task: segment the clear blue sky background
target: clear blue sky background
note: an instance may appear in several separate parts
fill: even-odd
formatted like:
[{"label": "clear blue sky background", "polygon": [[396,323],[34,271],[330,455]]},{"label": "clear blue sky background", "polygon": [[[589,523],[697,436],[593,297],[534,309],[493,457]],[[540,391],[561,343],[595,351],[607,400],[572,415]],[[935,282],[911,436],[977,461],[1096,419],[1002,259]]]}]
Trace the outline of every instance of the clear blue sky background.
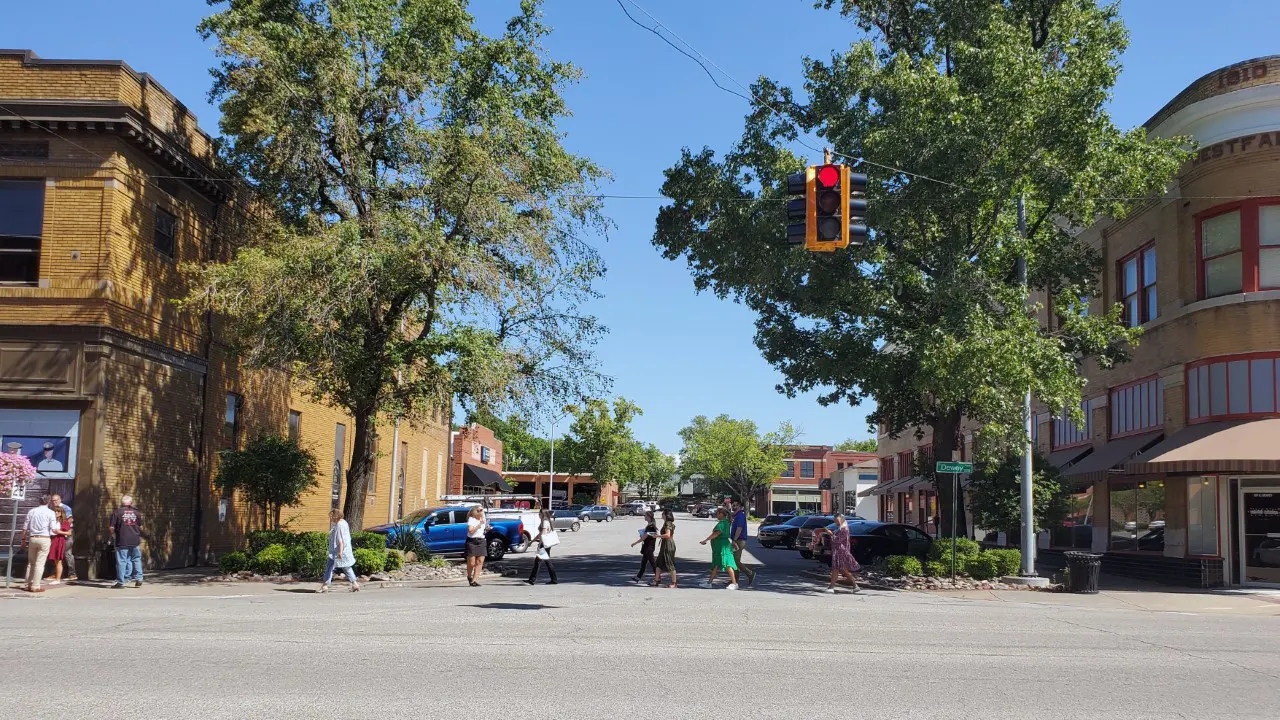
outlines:
[{"label": "clear blue sky background", "polygon": [[[847,437],[867,437],[866,407],[820,407],[812,396],[788,399],[773,390],[780,378],[753,347],[753,315],[738,305],[695,294],[685,265],[663,260],[650,244],[658,200],[610,200],[606,209],[618,227],[601,246],[611,272],[600,286],[605,295],[592,309],[612,330],[599,349],[602,368],[615,378],[614,391],[638,402],[646,413],[636,423],[637,436],[670,452],[679,451],[677,432],[695,414],[747,416],[766,428],[790,419],[804,430],[804,443],[833,443]],[[727,149],[739,136],[746,102],[716,89],[695,64],[626,19],[613,0],[548,0],[544,14],[555,32],[547,44],[554,57],[571,60],[587,73],[584,82],[567,93],[574,115],[565,125],[568,146],[609,168],[614,178],[606,193],[653,196],[682,146]],[[47,58],[123,59],[137,70],[152,74],[196,113],[206,131],[216,134],[218,113],[206,100],[213,54],[193,28],[210,9],[199,0],[64,0],[55,3],[7,2],[0,30],[0,47],[27,48]],[[1280,3],[1255,0],[1127,0],[1121,7],[1133,37],[1110,110],[1121,127],[1139,125],[1188,84],[1206,72],[1253,57],[1280,52]],[[798,85],[802,56],[824,56],[856,39],[857,30],[834,13],[814,11],[811,0],[639,0],[647,10],[745,84],[761,74]],[[472,4],[484,29],[495,33],[516,0],[481,0]]]}]

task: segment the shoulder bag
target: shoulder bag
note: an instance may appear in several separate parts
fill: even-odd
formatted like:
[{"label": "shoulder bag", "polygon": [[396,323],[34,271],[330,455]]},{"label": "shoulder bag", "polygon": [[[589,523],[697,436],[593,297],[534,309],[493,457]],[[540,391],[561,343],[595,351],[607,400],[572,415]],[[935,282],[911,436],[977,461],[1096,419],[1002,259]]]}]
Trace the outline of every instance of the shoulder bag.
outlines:
[{"label": "shoulder bag", "polygon": [[556,546],[560,544],[560,540],[557,532],[548,524],[541,533],[541,538],[540,543],[544,548],[548,548]]}]

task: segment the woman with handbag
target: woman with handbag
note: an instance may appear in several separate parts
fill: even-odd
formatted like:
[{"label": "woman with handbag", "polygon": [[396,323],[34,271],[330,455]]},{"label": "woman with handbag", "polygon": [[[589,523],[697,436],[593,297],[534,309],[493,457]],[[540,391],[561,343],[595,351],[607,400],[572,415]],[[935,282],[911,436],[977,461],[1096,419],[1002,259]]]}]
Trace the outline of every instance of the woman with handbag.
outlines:
[{"label": "woman with handbag", "polygon": [[528,585],[534,585],[537,579],[540,563],[545,562],[550,579],[547,584],[558,584],[556,571],[550,557],[550,548],[559,544],[559,537],[553,526],[553,512],[548,508],[541,511],[537,537],[533,541],[539,543],[539,548],[535,555],[535,558],[530,576],[526,581]]},{"label": "woman with handbag", "polygon": [[646,526],[640,533],[640,537],[631,545],[642,544],[641,551],[642,561],[640,569],[634,577],[633,582],[641,582],[647,568],[653,568],[655,572],[655,578],[650,584],[656,587],[657,583],[656,574],[657,570],[655,554],[655,549],[658,533],[653,511],[645,511]]},{"label": "woman with handbag", "polygon": [[487,520],[482,506],[477,505],[472,507],[468,514],[467,527],[467,537],[465,545],[465,552],[467,567],[467,577],[470,586],[475,587],[479,586],[478,579],[481,575],[486,557],[486,546]]},{"label": "woman with handbag", "polygon": [[663,511],[664,524],[659,534],[660,544],[659,552],[655,562],[655,583],[660,587],[663,571],[671,574],[670,588],[677,588],[678,577],[675,564],[676,550],[676,544],[674,539],[675,523],[674,514],[669,508]]}]

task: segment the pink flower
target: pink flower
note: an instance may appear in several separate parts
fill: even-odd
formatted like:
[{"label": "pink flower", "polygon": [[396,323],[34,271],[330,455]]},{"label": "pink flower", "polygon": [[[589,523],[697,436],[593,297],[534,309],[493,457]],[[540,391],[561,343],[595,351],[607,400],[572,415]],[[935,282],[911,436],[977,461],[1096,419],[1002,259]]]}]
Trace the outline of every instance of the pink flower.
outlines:
[{"label": "pink flower", "polygon": [[35,468],[25,456],[9,453],[2,453],[0,457],[0,496],[8,496],[15,484],[27,484],[37,476],[37,472]]}]

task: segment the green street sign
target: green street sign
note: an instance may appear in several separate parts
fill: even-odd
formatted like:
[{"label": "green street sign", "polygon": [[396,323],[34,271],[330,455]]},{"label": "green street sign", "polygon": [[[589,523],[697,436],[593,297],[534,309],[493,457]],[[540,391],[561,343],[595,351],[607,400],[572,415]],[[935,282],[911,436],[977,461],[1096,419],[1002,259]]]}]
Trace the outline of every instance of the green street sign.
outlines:
[{"label": "green street sign", "polygon": [[971,473],[973,470],[973,464],[968,462],[946,462],[940,461],[936,463],[936,472],[941,473]]}]

